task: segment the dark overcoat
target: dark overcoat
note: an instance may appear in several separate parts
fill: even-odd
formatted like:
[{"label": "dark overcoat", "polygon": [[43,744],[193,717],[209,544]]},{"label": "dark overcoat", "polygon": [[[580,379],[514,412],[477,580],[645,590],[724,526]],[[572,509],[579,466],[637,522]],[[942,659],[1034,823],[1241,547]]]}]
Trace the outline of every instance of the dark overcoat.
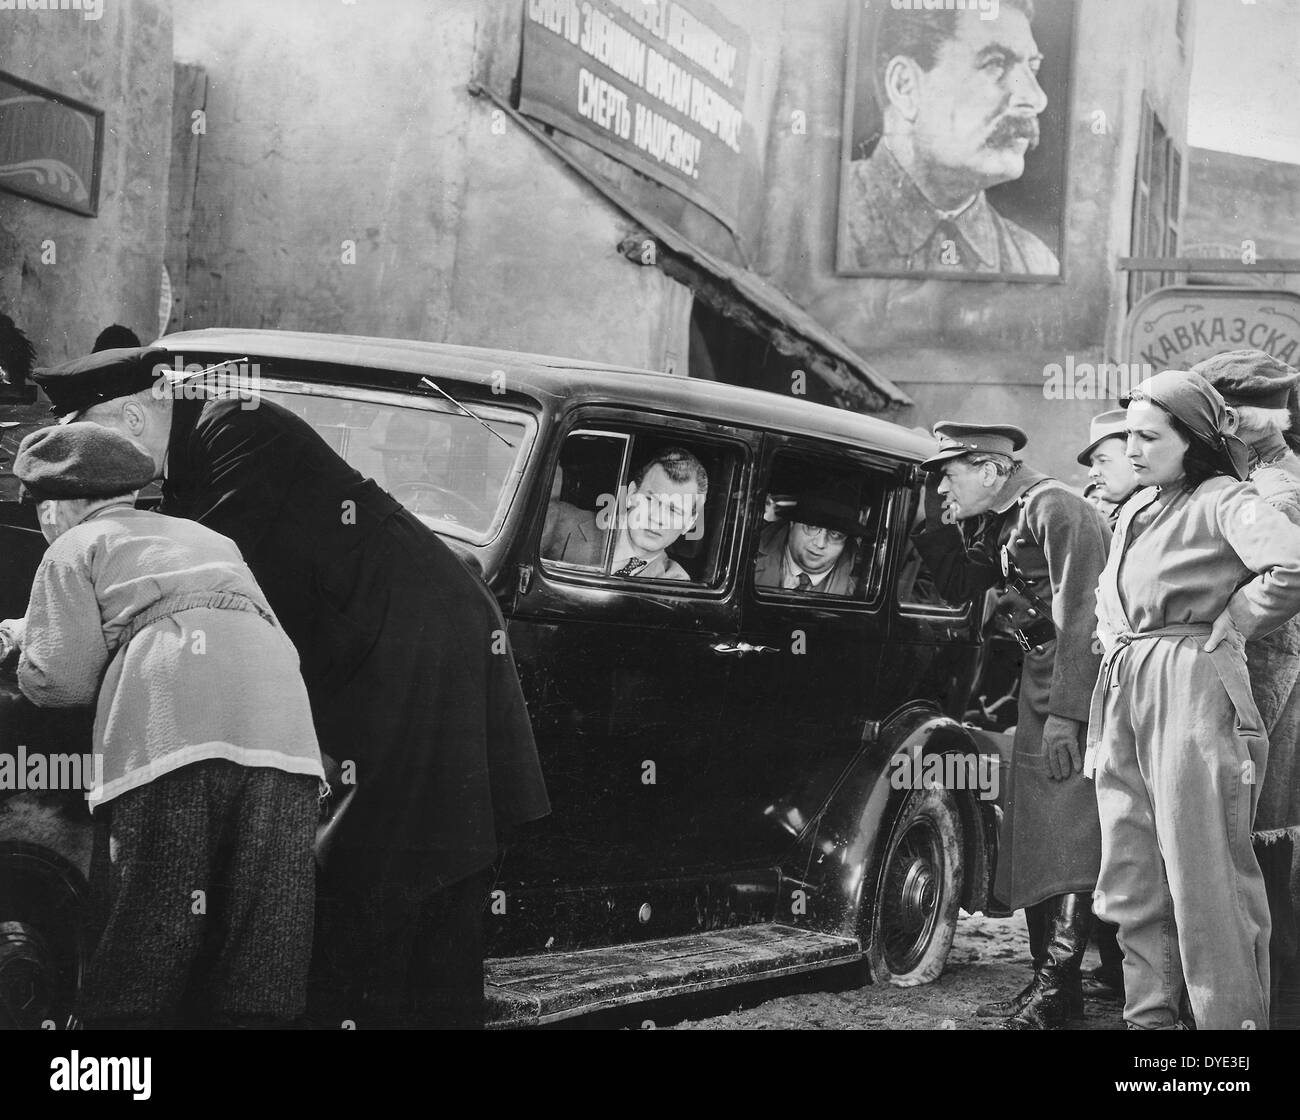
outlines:
[{"label": "dark overcoat", "polygon": [[377,882],[399,885],[413,895],[429,894],[493,863],[499,837],[513,826],[546,815],[549,807],[527,712],[499,608],[483,582],[432,532],[381,488],[346,464],[306,422],[274,402],[226,400],[175,400],[161,511],[201,522],[235,540],[300,656],[321,748],[342,764],[353,763],[357,791],[331,846],[328,878],[347,889]]},{"label": "dark overcoat", "polygon": [[934,575],[937,588],[948,602],[977,601],[991,588],[996,589],[999,613],[1010,627],[1026,630],[1041,620],[1042,610],[1002,577],[1001,554],[1003,547],[1033,596],[1049,609],[1058,637],[1024,654],[1010,780],[1005,795],[995,894],[1012,909],[1034,904],[1054,895],[1094,890],[1100,863],[1100,826],[1093,784],[1077,770],[1062,782],[1051,778],[1042,742],[1045,719],[1051,714],[1087,723],[1092,692],[1101,660],[1096,641],[1096,588],[1108,554],[1110,534],[1104,515],[1087,501],[1043,475],[1022,466],[1000,498],[1000,507],[981,517],[968,546],[957,526],[943,526],[917,534],[913,540]]}]

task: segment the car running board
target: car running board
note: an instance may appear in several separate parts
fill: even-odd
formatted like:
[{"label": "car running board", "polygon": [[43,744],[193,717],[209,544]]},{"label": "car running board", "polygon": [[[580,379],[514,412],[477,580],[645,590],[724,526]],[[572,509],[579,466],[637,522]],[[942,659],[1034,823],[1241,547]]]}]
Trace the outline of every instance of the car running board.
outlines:
[{"label": "car running board", "polygon": [[775,924],[761,924],[666,939],[604,948],[521,957],[488,959],[485,963],[486,1026],[492,1028],[539,1025],[608,1008],[671,996],[710,990],[763,978],[776,978],[863,958],[859,940]]}]

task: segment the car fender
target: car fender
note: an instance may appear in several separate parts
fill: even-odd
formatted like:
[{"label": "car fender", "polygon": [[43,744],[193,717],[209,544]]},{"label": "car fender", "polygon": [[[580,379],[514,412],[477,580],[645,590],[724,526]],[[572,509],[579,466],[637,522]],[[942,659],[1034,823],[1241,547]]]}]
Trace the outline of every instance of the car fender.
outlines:
[{"label": "car fender", "polygon": [[[932,754],[959,753],[989,754],[989,749],[964,726],[928,701],[914,701],[898,710],[881,724],[873,742],[864,746],[834,788],[821,810],[811,819],[782,868],[781,900],[801,890],[812,925],[827,932],[856,937],[864,905],[869,905],[874,889],[872,878],[895,815],[910,788],[890,776]],[[996,861],[997,815],[992,801],[980,798],[977,791],[953,791],[961,814],[967,872],[961,905],[970,912],[984,908]]]}]

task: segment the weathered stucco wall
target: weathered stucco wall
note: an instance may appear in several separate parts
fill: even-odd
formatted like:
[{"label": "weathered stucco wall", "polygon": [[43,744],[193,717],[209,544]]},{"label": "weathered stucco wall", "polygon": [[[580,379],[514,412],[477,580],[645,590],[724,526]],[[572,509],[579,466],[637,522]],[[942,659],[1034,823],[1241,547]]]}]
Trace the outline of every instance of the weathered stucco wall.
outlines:
[{"label": "weathered stucco wall", "polygon": [[[177,59],[202,65],[207,75],[207,135],[202,138],[188,268],[185,326],[234,325],[386,335],[545,352],[659,368],[668,349],[686,354],[681,288],[655,270],[635,267],[616,252],[630,224],[486,100],[473,98],[466,89],[522,8],[499,0],[374,0],[356,5],[236,0],[216,6],[197,0],[177,0]],[[356,262],[343,264],[344,240],[356,241]]]},{"label": "weathered stucco wall", "polygon": [[[1201,148],[1192,148],[1189,161],[1188,205],[1183,227],[1184,243],[1189,252],[1221,253],[1240,259],[1246,241],[1254,242],[1256,257],[1300,259],[1300,166]],[[1264,284],[1300,292],[1300,274],[1253,276],[1237,274],[1205,275],[1216,284]]]},{"label": "weathered stucco wall", "polygon": [[[158,298],[165,234],[172,86],[172,21],[170,4],[162,0],[117,0],[104,4],[100,20],[85,20],[77,10],[5,12],[0,30],[0,70],[105,110],[104,148],[98,217],[85,217],[6,193],[0,193],[0,309],[10,315],[36,345],[39,364],[52,364],[88,352],[97,333],[112,322],[125,323],[148,341],[156,335]],[[43,242],[54,242],[54,263],[42,263]]]},{"label": "weathered stucco wall", "polygon": [[[785,5],[780,92],[768,149],[766,219],[758,266],[916,400],[912,421],[928,426],[940,418],[959,416],[1020,424],[1034,436],[1027,453],[1040,465],[1076,483],[1083,478],[1072,451],[1083,445],[1089,416],[1114,405],[1104,401],[1045,401],[1043,368],[1073,355],[1076,362],[1097,361],[1116,348],[1123,315],[1123,277],[1115,271],[1116,258],[1127,254],[1141,97],[1145,89],[1173,135],[1182,137],[1190,53],[1179,55],[1173,28],[1176,5],[1155,0],[1082,0],[1075,35],[1064,284],[1038,284],[838,277],[833,272],[848,20],[846,0],[806,0]],[[789,125],[795,109],[807,113],[807,134],[797,134]],[[1106,132],[1093,131],[1095,110],[1106,113]]]}]

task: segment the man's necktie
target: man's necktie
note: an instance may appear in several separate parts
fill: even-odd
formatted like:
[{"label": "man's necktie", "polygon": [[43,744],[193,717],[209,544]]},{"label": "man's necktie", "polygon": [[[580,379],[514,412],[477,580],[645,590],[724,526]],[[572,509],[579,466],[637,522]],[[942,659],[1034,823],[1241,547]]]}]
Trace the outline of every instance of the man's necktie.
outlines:
[{"label": "man's necktie", "polygon": [[796,579],[795,590],[802,592],[806,592],[810,590],[812,586],[811,578],[805,572],[800,572]]},{"label": "man's necktie", "polygon": [[648,561],[636,557],[632,557],[619,569],[613,573],[615,576],[624,577],[634,576],[637,572],[648,564]]}]

